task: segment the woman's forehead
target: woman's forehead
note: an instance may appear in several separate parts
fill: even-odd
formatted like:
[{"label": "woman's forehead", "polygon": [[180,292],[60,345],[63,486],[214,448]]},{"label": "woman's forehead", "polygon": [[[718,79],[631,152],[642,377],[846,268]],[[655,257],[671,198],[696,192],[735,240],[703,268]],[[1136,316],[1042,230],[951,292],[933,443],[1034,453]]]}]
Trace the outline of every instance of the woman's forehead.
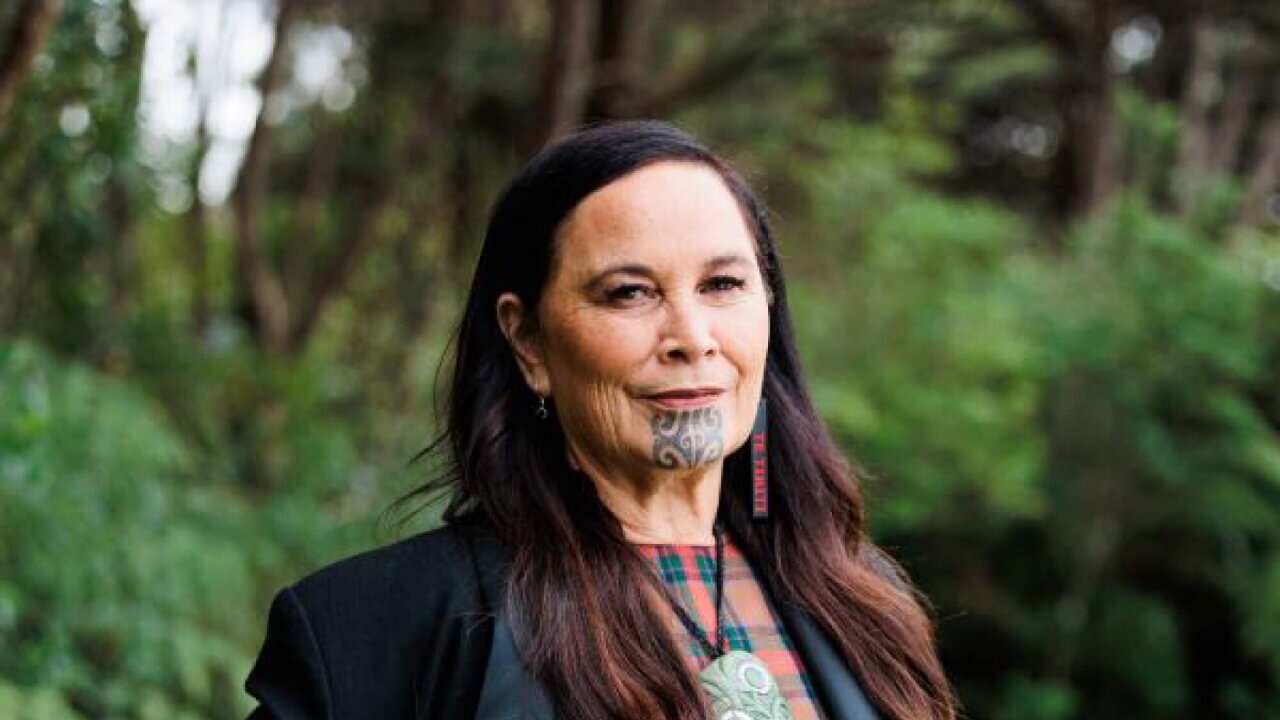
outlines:
[{"label": "woman's forehead", "polygon": [[565,270],[591,274],[609,266],[631,262],[655,266],[702,266],[714,258],[733,255],[754,256],[754,240],[738,203],[718,173],[708,166],[684,162],[663,162],[637,170],[587,196],[568,217],[557,234],[557,255]]}]

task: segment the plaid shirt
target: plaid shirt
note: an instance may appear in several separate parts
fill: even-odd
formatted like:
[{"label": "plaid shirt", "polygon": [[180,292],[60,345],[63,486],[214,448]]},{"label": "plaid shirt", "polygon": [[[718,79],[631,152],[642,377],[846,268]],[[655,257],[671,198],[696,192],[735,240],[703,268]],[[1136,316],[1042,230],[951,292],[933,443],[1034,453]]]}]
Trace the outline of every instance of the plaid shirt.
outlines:
[{"label": "plaid shirt", "polygon": [[[726,533],[724,537],[724,597],[722,610],[725,622],[724,636],[727,647],[752,652],[765,663],[774,677],[796,720],[812,720],[821,718],[813,690],[801,662],[748,562]],[[655,544],[638,544],[638,550],[653,562],[669,592],[713,642],[716,634],[715,599],[715,548],[711,546]],[[700,643],[687,630],[673,610],[668,615],[677,638],[685,638],[686,661],[696,675],[712,661]]]}]

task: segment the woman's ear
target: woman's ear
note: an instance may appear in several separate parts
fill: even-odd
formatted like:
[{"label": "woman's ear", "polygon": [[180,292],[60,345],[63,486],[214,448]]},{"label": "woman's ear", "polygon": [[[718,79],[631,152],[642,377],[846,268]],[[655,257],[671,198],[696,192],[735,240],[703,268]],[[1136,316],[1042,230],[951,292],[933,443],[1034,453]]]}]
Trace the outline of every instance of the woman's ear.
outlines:
[{"label": "woman's ear", "polygon": [[541,339],[535,331],[536,323],[530,315],[530,311],[514,293],[506,292],[499,296],[496,306],[497,317],[500,328],[512,349],[518,365],[529,387],[540,396],[550,396],[550,384],[541,344]]}]

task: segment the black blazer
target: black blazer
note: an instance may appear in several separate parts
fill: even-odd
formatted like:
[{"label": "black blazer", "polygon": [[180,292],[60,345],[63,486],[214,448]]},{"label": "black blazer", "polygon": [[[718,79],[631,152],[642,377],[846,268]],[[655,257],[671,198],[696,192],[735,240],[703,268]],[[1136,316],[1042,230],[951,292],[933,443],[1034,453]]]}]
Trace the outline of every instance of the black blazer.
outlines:
[{"label": "black blazer", "polygon": [[[482,525],[455,525],[432,531],[333,564],[280,591],[272,602],[264,645],[244,687],[259,703],[249,720],[453,718],[483,720],[554,720],[554,704],[544,688],[528,675],[515,650],[511,628],[501,614],[494,615],[511,553]],[[786,631],[802,658],[827,720],[874,720],[878,717],[828,637],[804,612],[784,602],[774,602]]]}]

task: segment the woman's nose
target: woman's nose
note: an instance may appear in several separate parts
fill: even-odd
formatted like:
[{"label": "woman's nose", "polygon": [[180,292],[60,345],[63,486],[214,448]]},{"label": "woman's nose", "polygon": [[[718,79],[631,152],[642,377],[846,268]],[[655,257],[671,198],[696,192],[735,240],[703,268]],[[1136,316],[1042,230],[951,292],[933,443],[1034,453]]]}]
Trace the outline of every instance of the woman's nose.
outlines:
[{"label": "woman's nose", "polygon": [[718,345],[712,331],[713,324],[710,309],[703,306],[695,300],[670,301],[667,311],[667,320],[663,328],[663,334],[660,344],[660,355],[664,360],[691,362],[699,358],[712,357],[718,352]]}]

